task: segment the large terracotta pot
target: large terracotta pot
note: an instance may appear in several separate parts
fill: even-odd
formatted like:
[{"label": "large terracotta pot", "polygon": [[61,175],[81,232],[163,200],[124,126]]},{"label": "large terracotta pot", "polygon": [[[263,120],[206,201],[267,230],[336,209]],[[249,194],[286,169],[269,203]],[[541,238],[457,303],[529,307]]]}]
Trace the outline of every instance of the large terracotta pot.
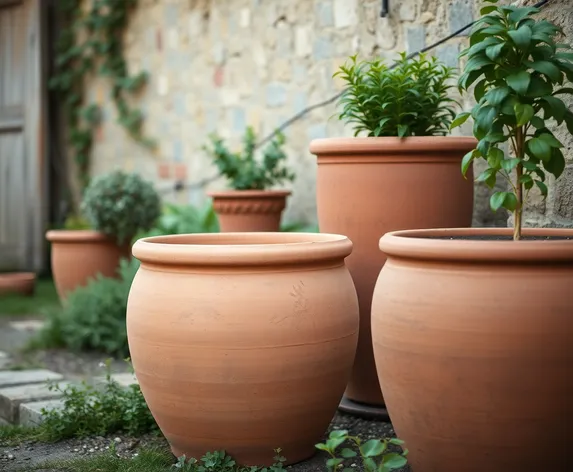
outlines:
[{"label": "large terracotta pot", "polygon": [[47,232],[46,239],[52,243],[51,254],[51,263],[54,280],[60,300],[64,301],[69,293],[79,287],[86,285],[89,280],[95,277],[98,273],[106,277],[116,277],[120,259],[131,257],[129,243],[119,247],[114,240],[96,231],[86,230],[52,230]]},{"label": "large terracotta pot", "polygon": [[176,456],[201,457],[205,452],[223,449],[245,465],[267,465],[273,462],[273,448],[280,448],[290,464],[313,456],[315,443],[320,440],[335,413],[351,371],[358,337],[358,301],[352,280],[343,259],[351,253],[352,244],[345,236],[305,233],[219,233],[151,237],[136,241],[132,254],[142,262],[132,285],[128,301],[127,326],[130,351],[134,368],[147,404]]},{"label": "large terracotta pot", "polygon": [[[558,239],[512,242],[510,229],[411,230],[387,234],[380,240],[380,248],[389,256],[376,285],[372,309],[372,329],[377,368],[389,413],[398,436],[406,442],[413,472],[454,472],[564,471],[573,470],[573,457],[568,439],[573,421],[573,242],[573,230],[525,230],[524,235]],[[509,240],[486,240],[492,236]]]},{"label": "large terracotta pot", "polygon": [[0,295],[17,294],[27,296],[31,296],[34,294],[36,281],[36,274],[32,272],[11,272],[7,273],[0,273]]},{"label": "large terracotta pot", "polygon": [[286,204],[286,197],[290,195],[291,191],[259,190],[243,190],[239,191],[212,192],[208,193],[213,199],[213,207],[218,216],[219,223],[221,232],[278,232],[280,228],[281,217]]},{"label": "large terracotta pot", "polygon": [[353,373],[346,392],[347,397],[357,402],[374,405],[384,405],[375,368],[370,327],[370,309],[375,282],[386,258],[378,249],[378,242],[381,235],[393,230],[419,228],[463,227],[471,225],[473,206],[473,179],[470,172],[464,181],[460,169],[462,156],[476,146],[475,138],[451,137],[415,137],[401,140],[397,138],[334,138],[314,140],[310,146],[310,151],[318,156],[317,193],[318,219],[320,232],[346,234],[353,243],[353,252],[347,262],[357,290],[360,306],[360,337]]}]

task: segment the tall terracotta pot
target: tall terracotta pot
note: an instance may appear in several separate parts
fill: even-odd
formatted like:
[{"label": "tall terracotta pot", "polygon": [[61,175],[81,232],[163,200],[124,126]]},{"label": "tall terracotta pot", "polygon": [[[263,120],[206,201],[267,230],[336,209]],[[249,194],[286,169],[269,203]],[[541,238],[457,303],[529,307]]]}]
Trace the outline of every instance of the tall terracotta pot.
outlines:
[{"label": "tall terracotta pot", "polygon": [[52,230],[47,232],[46,239],[52,243],[51,254],[51,261],[53,277],[60,300],[64,301],[69,293],[79,287],[86,285],[89,280],[95,277],[98,273],[106,277],[116,277],[120,259],[131,257],[129,243],[119,247],[114,240],[96,231],[86,230]]},{"label": "tall terracotta pot", "polygon": [[343,260],[351,253],[352,244],[345,236],[304,233],[219,233],[152,237],[136,241],[132,254],[142,262],[132,285],[128,301],[127,326],[130,351],[134,368],[147,404],[176,456],[199,457],[208,451],[224,449],[243,465],[267,465],[273,462],[273,448],[280,448],[290,464],[314,455],[314,445],[323,435],[335,412],[351,372],[358,336],[358,305],[355,287]]},{"label": "tall terracotta pot", "polygon": [[354,250],[347,262],[357,290],[360,306],[360,337],[353,373],[345,395],[356,402],[373,405],[384,405],[376,372],[372,347],[370,324],[370,309],[375,282],[386,258],[378,249],[378,242],[381,235],[394,230],[416,228],[462,227],[471,225],[473,206],[473,180],[470,173],[466,181],[460,176],[461,157],[476,146],[475,138],[453,137],[415,137],[401,140],[397,138],[330,138],[311,141],[310,151],[318,156],[317,193],[318,218],[320,231],[347,235],[353,243]]},{"label": "tall terracotta pot", "polygon": [[212,192],[208,194],[213,198],[213,207],[218,216],[221,232],[278,232],[280,228],[281,217],[286,204],[286,198],[292,193],[288,191],[268,190],[241,190],[238,191]]},{"label": "tall terracotta pot", "polygon": [[410,453],[409,458],[414,472],[459,471],[470,472],[547,471],[573,471],[573,460],[568,439],[573,421],[573,240],[573,230],[538,229],[524,231],[525,236],[537,236],[540,240],[510,241],[510,229],[409,230],[387,234],[380,241],[380,249],[389,256],[376,285],[372,309],[372,330],[377,368],[389,413],[398,436],[405,441]]}]

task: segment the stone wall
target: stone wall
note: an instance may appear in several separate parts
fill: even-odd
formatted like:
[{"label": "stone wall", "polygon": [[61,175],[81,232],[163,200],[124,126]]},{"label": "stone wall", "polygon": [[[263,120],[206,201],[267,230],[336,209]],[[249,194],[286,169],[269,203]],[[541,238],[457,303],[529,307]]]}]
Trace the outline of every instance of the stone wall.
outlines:
[{"label": "stone wall", "polygon": [[[125,49],[131,71],[147,70],[150,74],[150,83],[137,100],[146,115],[145,131],[159,142],[158,150],[154,154],[136,145],[115,122],[115,112],[108,96],[109,88],[104,80],[94,80],[89,87],[90,97],[104,106],[104,122],[97,131],[93,159],[93,174],[99,174],[118,167],[141,173],[167,192],[166,197],[182,203],[198,204],[204,200],[205,188],[195,187],[177,192],[169,191],[178,179],[193,183],[216,174],[208,156],[201,149],[209,133],[215,131],[237,146],[247,125],[252,125],[261,138],[303,108],[329,98],[340,90],[340,83],[330,77],[349,55],[356,53],[363,57],[380,56],[391,61],[401,51],[415,51],[455,31],[474,19],[480,2],[473,0],[391,0],[389,18],[379,18],[381,2],[376,0],[141,0],[131,20],[125,40]],[[315,193],[315,158],[308,151],[309,141],[315,138],[353,134],[336,119],[336,106],[332,104],[313,111],[286,131],[289,162],[297,174],[286,215],[289,220],[313,222],[316,218]],[[488,190],[476,184],[476,207],[474,225],[506,225],[507,214],[492,214],[488,206]],[[432,51],[449,66],[458,66],[457,57],[467,38],[462,35]],[[568,211],[573,211],[573,194],[562,191],[564,197],[561,206],[569,199]],[[225,181],[215,181],[208,189],[224,189]],[[471,126],[461,131],[471,135]]]}]

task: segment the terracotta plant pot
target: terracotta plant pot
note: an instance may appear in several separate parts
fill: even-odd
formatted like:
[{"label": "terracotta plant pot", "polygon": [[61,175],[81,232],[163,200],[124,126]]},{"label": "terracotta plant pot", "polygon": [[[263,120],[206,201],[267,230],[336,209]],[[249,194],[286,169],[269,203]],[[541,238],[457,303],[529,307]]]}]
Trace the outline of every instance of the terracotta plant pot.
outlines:
[{"label": "terracotta plant pot", "polygon": [[219,233],[151,237],[136,241],[132,254],[142,262],[130,290],[127,312],[128,341],[134,368],[147,404],[176,456],[200,458],[205,452],[224,449],[240,463],[247,465],[270,465],[273,461],[273,449],[280,448],[290,464],[311,457],[335,413],[351,371],[358,337],[358,304],[355,289],[343,259],[351,253],[352,244],[345,236],[304,233]]},{"label": "terracotta plant pot", "polygon": [[12,272],[8,273],[0,273],[0,295],[17,294],[28,296],[32,296],[35,290],[36,274],[32,272]]},{"label": "terracotta plant pot", "polygon": [[361,323],[358,349],[354,369],[346,394],[353,401],[371,405],[384,405],[373,356],[370,323],[370,309],[375,282],[386,258],[378,249],[379,238],[387,232],[402,229],[421,228],[462,227],[471,225],[473,206],[473,179],[470,173],[465,181],[460,170],[462,156],[476,146],[475,138],[445,137],[415,137],[401,140],[397,138],[331,138],[311,141],[310,151],[318,156],[317,193],[318,219],[320,232],[346,234],[353,243],[353,252],[347,261],[359,298]]},{"label": "terracotta plant pot", "polygon": [[[473,472],[544,471],[573,471],[573,460],[567,439],[573,420],[573,383],[570,379],[573,366],[573,242],[573,230],[538,229],[524,231],[524,235],[557,239],[511,242],[512,229],[474,229],[403,231],[384,235],[379,247],[389,256],[376,285],[372,309],[372,329],[377,368],[389,413],[398,436],[406,442],[412,468],[416,472],[455,471]],[[508,241],[484,240],[491,236],[506,237]],[[553,438],[547,448],[548,435]]]},{"label": "terracotta plant pot", "polygon": [[98,232],[89,230],[52,230],[47,232],[46,239],[52,243],[51,254],[51,263],[54,280],[59,297],[63,301],[67,298],[67,294],[80,286],[84,286],[91,279],[99,273],[106,277],[116,277],[120,259],[131,257],[130,250],[130,243],[120,247],[111,239]]},{"label": "terracotta plant pot", "polygon": [[278,232],[280,228],[281,217],[286,204],[286,197],[290,195],[291,191],[259,190],[245,190],[243,191],[212,192],[208,195],[213,198],[213,207],[218,216],[221,232]]}]

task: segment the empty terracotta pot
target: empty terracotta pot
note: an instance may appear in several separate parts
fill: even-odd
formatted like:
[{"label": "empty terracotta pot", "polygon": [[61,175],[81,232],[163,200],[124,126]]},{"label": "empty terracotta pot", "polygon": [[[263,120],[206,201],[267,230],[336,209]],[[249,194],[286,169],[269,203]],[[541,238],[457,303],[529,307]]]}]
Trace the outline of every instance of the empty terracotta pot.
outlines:
[{"label": "empty terracotta pot", "polygon": [[147,404],[176,456],[199,458],[208,451],[224,449],[240,463],[247,465],[268,465],[273,463],[274,449],[280,447],[289,464],[311,457],[334,415],[351,371],[358,335],[358,304],[353,281],[343,261],[352,251],[352,243],[345,236],[305,233],[217,233],[151,237],[136,241],[132,254],[142,262],[132,285],[128,301],[127,326],[130,351],[134,369]]},{"label": "empty terracotta pot", "polygon": [[213,198],[213,207],[218,216],[219,223],[221,232],[278,232],[280,228],[281,217],[286,204],[286,198],[290,195],[291,191],[259,190],[242,190],[238,191],[212,192],[208,195]]},{"label": "empty terracotta pot", "polygon": [[406,230],[387,234],[380,241],[380,248],[389,257],[377,281],[372,308],[372,331],[377,368],[387,407],[397,435],[406,442],[413,472],[454,472],[562,471],[573,470],[573,457],[568,439],[573,419],[573,317],[573,230],[538,229],[523,230],[526,237],[537,236],[542,240],[511,242],[512,229]]},{"label": "empty terracotta pot", "polygon": [[89,280],[95,277],[98,273],[106,277],[116,277],[120,259],[131,257],[129,244],[118,246],[114,240],[96,231],[86,230],[52,230],[47,232],[46,239],[52,243],[51,254],[51,263],[54,280],[60,300],[64,301],[69,293],[79,287],[86,285]]},{"label": "empty terracotta pot", "polygon": [[318,223],[321,232],[343,234],[351,239],[354,249],[347,262],[357,290],[360,306],[360,338],[353,373],[346,392],[347,397],[357,402],[374,405],[384,404],[376,372],[372,347],[370,324],[370,309],[375,283],[386,257],[378,250],[379,238],[387,232],[402,229],[423,228],[462,227],[471,225],[473,208],[473,179],[470,172],[466,181],[460,174],[461,158],[477,144],[475,138],[453,137],[414,137],[405,139],[391,138],[330,138],[311,141],[310,151],[318,156],[317,191]]}]

